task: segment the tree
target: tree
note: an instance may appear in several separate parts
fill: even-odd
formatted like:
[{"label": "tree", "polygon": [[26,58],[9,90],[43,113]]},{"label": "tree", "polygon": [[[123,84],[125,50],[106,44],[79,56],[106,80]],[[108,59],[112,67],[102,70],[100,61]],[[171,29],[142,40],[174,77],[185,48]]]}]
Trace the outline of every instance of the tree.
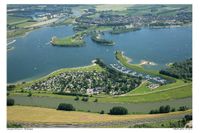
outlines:
[{"label": "tree", "polygon": [[8,91],[11,91],[17,86],[13,85],[8,85],[7,88]]},{"label": "tree", "polygon": [[88,97],[84,97],[83,96],[82,101],[87,102],[88,101]]},{"label": "tree", "polygon": [[159,113],[165,113],[165,107],[164,106],[160,106],[159,111]]},{"label": "tree", "polygon": [[169,113],[170,111],[170,106],[169,105],[165,106],[164,114],[165,113]]},{"label": "tree", "polygon": [[188,121],[192,120],[192,115],[185,115],[185,117],[183,117],[187,120],[185,121]]},{"label": "tree", "polygon": [[94,102],[98,102],[98,99],[95,99]]},{"label": "tree", "polygon": [[76,98],[73,100],[78,101],[79,99],[79,97],[77,95]]},{"label": "tree", "polygon": [[188,110],[188,107],[184,106],[180,106],[182,107],[179,107],[178,111],[184,111]]},{"label": "tree", "polygon": [[115,106],[117,107],[113,107],[110,111],[110,114],[113,115],[123,115],[128,114],[128,110],[126,108],[119,106]]},{"label": "tree", "polygon": [[160,112],[156,109],[154,110],[152,110],[148,113],[151,114],[158,114]]},{"label": "tree", "polygon": [[176,110],[177,109],[173,108],[172,107],[171,112],[175,112]]},{"label": "tree", "polygon": [[105,113],[103,109],[102,111],[101,109],[100,114],[104,114]]},{"label": "tree", "polygon": [[32,96],[32,92],[30,90],[27,96],[30,97]]},{"label": "tree", "polygon": [[57,110],[71,111],[75,111],[75,109],[72,104],[60,103],[57,108]]},{"label": "tree", "polygon": [[8,98],[7,101],[7,106],[13,106],[15,102],[14,99]]}]

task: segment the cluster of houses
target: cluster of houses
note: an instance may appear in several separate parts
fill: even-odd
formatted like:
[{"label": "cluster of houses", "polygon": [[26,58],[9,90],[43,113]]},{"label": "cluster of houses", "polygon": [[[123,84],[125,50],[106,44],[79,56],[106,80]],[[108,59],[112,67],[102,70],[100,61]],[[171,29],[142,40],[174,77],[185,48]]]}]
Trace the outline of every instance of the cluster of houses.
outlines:
[{"label": "cluster of houses", "polygon": [[97,87],[95,88],[90,88],[86,90],[86,94],[91,95],[96,95],[101,93],[106,89],[103,87]]},{"label": "cluster of houses", "polygon": [[49,91],[54,92],[75,93],[78,93],[91,95],[92,94],[99,94],[104,92],[105,93],[113,95],[116,94],[126,93],[126,92],[131,90],[139,85],[139,83],[136,83],[134,79],[132,77],[131,79],[127,78],[123,79],[122,77],[115,77],[110,74],[107,72],[86,71],[77,71],[75,72],[65,72],[55,76],[50,77],[44,80],[39,81],[23,89],[28,90]]},{"label": "cluster of houses", "polygon": [[62,15],[60,14],[56,14],[48,13],[49,12],[46,13],[35,15],[35,17],[33,17],[33,20],[38,21],[38,22],[45,21],[49,19],[56,18]]},{"label": "cluster of houses", "polygon": [[93,17],[95,18],[87,17],[93,14],[95,14],[95,11],[92,12],[88,13],[87,13],[76,19],[76,21],[82,23],[95,24],[101,26],[113,26],[128,25],[132,24],[140,26],[147,25],[153,23],[166,23],[166,22],[171,25],[175,25],[180,24],[184,22],[191,22],[192,20],[192,16],[191,12],[186,12],[182,11],[178,13],[174,16],[162,16],[150,14],[147,14],[139,16],[134,16],[120,15],[116,15],[108,13],[103,13],[97,17]]},{"label": "cluster of houses", "polygon": [[167,82],[168,81],[160,77],[156,76],[154,76],[138,72],[131,70],[119,64],[110,64],[113,68],[123,73],[132,75],[132,76],[136,77],[140,77],[145,80],[147,80],[154,83],[161,84],[166,84]]}]

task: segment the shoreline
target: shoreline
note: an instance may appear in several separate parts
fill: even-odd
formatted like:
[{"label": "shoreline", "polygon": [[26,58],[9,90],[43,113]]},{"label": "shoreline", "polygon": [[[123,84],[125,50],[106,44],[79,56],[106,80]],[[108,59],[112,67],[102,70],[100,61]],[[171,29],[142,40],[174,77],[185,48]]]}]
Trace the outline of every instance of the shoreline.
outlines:
[{"label": "shoreline", "polygon": [[[153,66],[158,65],[158,64],[152,61],[142,59],[141,61],[140,59],[140,63],[134,65],[144,66],[145,65]],[[133,63],[133,59],[124,55],[125,52],[123,51],[121,52],[123,57],[126,58],[128,64],[129,63]]]},{"label": "shoreline", "polygon": [[15,82],[7,82],[7,85],[11,85],[16,84],[14,85],[21,84],[24,82],[28,83],[29,82],[36,81],[34,80],[39,80],[43,78],[51,76],[51,75],[66,69],[73,69],[71,70],[76,69],[82,69],[92,67],[96,65],[98,65],[94,62],[95,60],[90,61],[93,63],[87,65],[75,67],[68,67],[70,68],[67,67],[58,69],[47,74],[41,74],[43,75],[33,77],[20,80],[19,80]]}]

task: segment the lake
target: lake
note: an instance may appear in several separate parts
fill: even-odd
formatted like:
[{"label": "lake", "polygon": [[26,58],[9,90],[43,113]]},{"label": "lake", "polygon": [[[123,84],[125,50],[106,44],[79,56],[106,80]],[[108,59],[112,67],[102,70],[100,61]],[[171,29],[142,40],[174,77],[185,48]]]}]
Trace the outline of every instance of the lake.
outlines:
[{"label": "lake", "polygon": [[94,43],[89,37],[85,37],[86,45],[82,47],[58,47],[52,46],[49,42],[52,36],[63,37],[74,34],[71,26],[57,26],[55,27],[44,27],[30,32],[27,36],[21,37],[16,38],[14,43],[9,44],[15,48],[7,52],[7,83],[13,83],[19,81],[24,81],[29,80],[43,76],[61,68],[83,66],[91,64],[91,61],[96,58],[100,58],[104,60],[105,63],[110,64],[117,62],[113,53],[117,50],[124,51],[125,55],[129,57],[133,60],[133,63],[138,63],[143,60],[153,61],[159,65],[152,67],[145,67],[151,69],[160,69],[166,66],[166,64],[171,62],[180,61],[192,57],[192,28],[190,27],[173,28],[157,29],[152,29],[144,28],[138,31],[125,33],[117,35],[112,35],[108,33],[105,33],[104,37],[115,42],[115,46],[105,46]]}]

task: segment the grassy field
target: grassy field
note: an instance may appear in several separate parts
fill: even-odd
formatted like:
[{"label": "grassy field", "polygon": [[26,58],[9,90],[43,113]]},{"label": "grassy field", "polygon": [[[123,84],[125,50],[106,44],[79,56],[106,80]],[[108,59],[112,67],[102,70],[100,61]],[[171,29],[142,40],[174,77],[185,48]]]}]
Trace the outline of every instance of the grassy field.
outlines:
[{"label": "grassy field", "polygon": [[11,16],[7,16],[7,24],[12,25],[13,25],[26,22],[31,19],[29,18],[17,17]]},{"label": "grassy field", "polygon": [[84,40],[76,37],[75,38],[71,36],[68,36],[64,38],[55,38],[52,40],[52,44],[56,46],[81,46],[85,43]]},{"label": "grassy field", "polygon": [[132,7],[134,5],[129,5],[123,4],[125,5],[111,4],[108,4],[104,5],[96,5],[96,10],[99,11],[105,11],[109,10],[116,11],[121,11],[126,10],[128,7]]},{"label": "grassy field", "polygon": [[129,7],[128,10],[126,10],[122,11],[126,14],[136,16],[138,16],[150,13],[154,15],[167,16],[175,16],[179,10],[180,11],[183,8],[185,8],[185,10],[191,10],[191,6],[189,5],[134,5],[133,7]]},{"label": "grassy field", "polygon": [[85,33],[86,32],[80,32],[73,35],[74,36],[69,36],[62,38],[53,37],[51,41],[51,43],[55,46],[83,46],[85,44],[84,37],[83,37]]},{"label": "grassy field", "polygon": [[140,86],[126,94],[127,95],[135,95],[149,93],[157,92],[159,91],[172,89],[181,87],[186,86],[192,83],[188,81],[188,83],[184,83],[184,81],[180,80],[177,79],[176,82],[164,85],[161,86],[155,89],[151,90],[151,89],[147,87],[149,83],[148,81],[144,81]]},{"label": "grassy field", "polygon": [[135,115],[130,115],[116,116],[105,114],[88,113],[72,111],[71,112],[59,111],[52,109],[34,107],[18,106],[7,107],[7,118],[8,122],[20,122],[35,123],[39,123],[54,124],[52,123],[61,124],[80,124],[93,123],[106,122],[125,121],[146,119],[155,118],[166,117],[180,114],[191,113],[191,110],[186,111],[182,112],[176,112],[165,114],[155,114]]},{"label": "grassy field", "polygon": [[89,97],[89,101],[87,102],[85,102],[81,101],[82,97],[78,97],[81,99],[78,101],[74,101],[75,97],[73,96],[54,95],[54,97],[48,94],[45,95],[45,94],[40,93],[40,95],[38,94],[32,94],[34,95],[30,97],[26,96],[29,94],[19,94],[19,93],[14,95],[12,94],[8,97],[14,99],[16,105],[31,106],[39,107],[54,108],[54,109],[58,107],[59,103],[69,103],[73,105],[76,109],[76,110],[86,112],[90,111],[91,112],[99,112],[103,109],[105,113],[108,113],[111,108],[115,106],[122,106],[128,109],[130,114],[134,113],[144,114],[149,113],[152,109],[156,109],[163,105],[170,105],[172,109],[173,108],[179,109],[178,108],[181,106],[186,106],[190,108],[192,108],[192,98],[177,99],[173,100],[160,101],[156,102],[136,103],[126,103],[128,102],[122,103],[103,102],[97,101],[99,102],[94,102],[95,98],[91,97]]},{"label": "grassy field", "polygon": [[34,24],[39,23],[37,22],[22,22],[24,23],[20,23],[16,25],[18,28],[27,28]]},{"label": "grassy field", "polygon": [[142,94],[138,95],[124,96],[108,97],[99,98],[99,101],[104,102],[125,102],[129,103],[134,102],[134,103],[143,102],[151,102],[167,100],[173,99],[177,99],[189,97],[192,97],[192,86],[193,85],[189,84],[188,85],[171,89],[167,90],[159,91],[152,93]]},{"label": "grassy field", "polygon": [[17,30],[7,31],[7,37],[10,38],[15,37],[24,36],[29,32],[33,30],[29,29],[19,29]]},{"label": "grassy field", "polygon": [[63,24],[67,24],[65,25],[72,24],[74,23],[76,18],[74,17],[75,18],[72,17],[67,19],[63,22],[61,23]]}]

